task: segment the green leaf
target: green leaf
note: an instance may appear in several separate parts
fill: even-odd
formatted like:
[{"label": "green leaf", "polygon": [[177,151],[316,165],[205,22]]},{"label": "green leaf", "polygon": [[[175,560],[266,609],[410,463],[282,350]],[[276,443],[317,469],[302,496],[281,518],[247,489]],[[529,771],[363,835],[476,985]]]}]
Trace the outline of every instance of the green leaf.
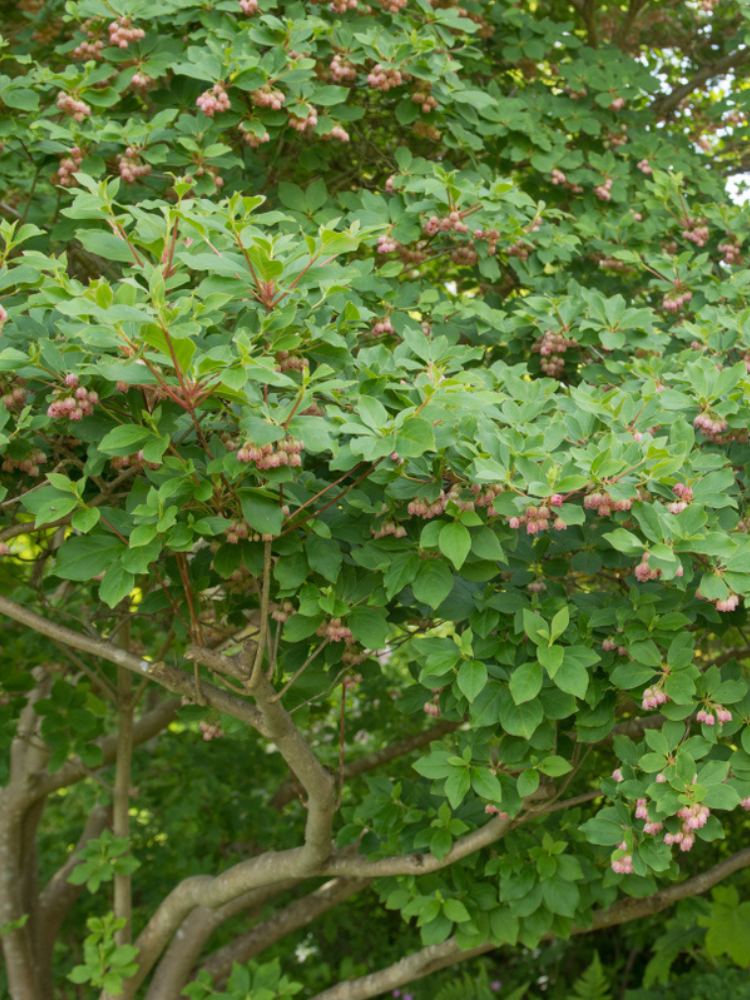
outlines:
[{"label": "green leaf", "polygon": [[527,739],[531,737],[543,720],[544,714],[542,703],[538,700],[530,701],[517,706],[509,699],[500,707],[499,720],[503,730],[509,734]]},{"label": "green leaf", "polygon": [[342,560],[342,554],[339,545],[331,539],[322,538],[316,535],[308,535],[305,544],[305,549],[308,563],[311,569],[319,573],[328,581],[335,583],[339,576]]},{"label": "green leaf", "polygon": [[119,561],[112,564],[105,574],[99,588],[99,596],[110,608],[114,608],[120,601],[131,593],[135,584],[135,578],[133,574],[125,570]]},{"label": "green leaf", "polygon": [[475,793],[484,799],[496,804],[500,803],[502,799],[502,786],[500,781],[496,775],[487,769],[483,768],[471,768],[471,785]]},{"label": "green leaf", "polygon": [[547,671],[550,677],[553,679],[563,662],[565,651],[563,647],[554,645],[552,646],[539,645],[537,648],[537,655],[539,662]]},{"label": "green leaf", "polygon": [[114,428],[106,434],[98,444],[98,449],[105,454],[109,454],[117,456],[126,456],[138,451],[153,435],[152,431],[148,428],[132,424],[126,424]]},{"label": "green leaf", "polygon": [[456,570],[460,569],[467,557],[471,547],[471,536],[469,531],[464,525],[457,522],[453,522],[442,527],[440,531],[438,542],[440,551],[451,561]]},{"label": "green leaf", "polygon": [[453,576],[448,567],[444,562],[432,559],[423,561],[413,585],[413,589],[416,599],[435,609],[439,607],[451,591],[453,586]]},{"label": "green leaf", "polygon": [[470,789],[470,776],[468,768],[455,768],[445,782],[444,788],[445,794],[452,808],[457,809]]},{"label": "green leaf", "polygon": [[385,646],[390,630],[385,610],[381,608],[364,607],[355,609],[347,616],[346,623],[357,640],[367,649],[376,650]]},{"label": "green leaf", "polygon": [[71,525],[77,531],[85,534],[92,530],[100,520],[101,514],[98,508],[84,508],[76,511],[71,518]]},{"label": "green leaf", "polygon": [[458,687],[469,702],[473,702],[486,685],[488,676],[487,669],[483,662],[476,660],[470,660],[462,663],[459,669],[457,679]]},{"label": "green leaf", "polygon": [[455,923],[461,923],[469,920],[470,916],[463,903],[456,899],[447,899],[443,905],[443,911],[446,917]]},{"label": "green leaf", "polygon": [[87,581],[106,571],[119,557],[124,550],[123,544],[112,535],[99,534],[85,537],[71,537],[63,544],[57,554],[54,571],[56,575],[64,579],[76,581]]},{"label": "green leaf", "polygon": [[[541,689],[543,680],[543,672],[539,663],[530,661],[514,669],[511,674],[509,684],[510,693],[516,705],[522,704],[535,698]],[[545,647],[539,647],[540,650]]]},{"label": "green leaf", "polygon": [[557,755],[551,755],[544,759],[539,768],[543,773],[551,777],[559,777],[571,771],[573,766],[562,757]]},{"label": "green leaf", "polygon": [[573,695],[578,698],[584,698],[589,684],[589,676],[586,667],[566,650],[562,665],[556,672],[552,679],[555,685],[562,691]]},{"label": "green leaf", "polygon": [[279,501],[254,490],[244,489],[239,491],[240,503],[244,519],[257,532],[274,536],[280,533],[284,517]]}]

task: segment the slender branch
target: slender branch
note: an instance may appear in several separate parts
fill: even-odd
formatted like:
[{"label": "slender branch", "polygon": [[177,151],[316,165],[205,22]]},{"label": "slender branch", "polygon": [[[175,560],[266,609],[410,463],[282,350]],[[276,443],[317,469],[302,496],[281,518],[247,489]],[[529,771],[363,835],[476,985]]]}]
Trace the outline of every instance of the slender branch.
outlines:
[{"label": "slender branch", "polygon": [[[345,981],[316,995],[312,1000],[366,1000],[430,974],[441,969],[495,949],[496,945],[490,942],[464,952],[460,949],[455,938],[451,938],[441,944],[427,947],[385,968],[354,980]],[[624,898],[605,910],[595,913],[590,926],[573,929],[574,934],[583,934],[624,923],[660,912],[682,899],[701,894],[732,874],[750,865],[750,847],[736,854],[701,874],[642,899]]]},{"label": "slender branch", "polygon": [[[116,837],[129,838],[129,812],[132,756],[133,752],[133,719],[132,674],[122,667],[117,667],[118,718],[117,749],[114,793],[113,800],[113,832]],[[125,925],[116,932],[116,944],[129,944],[131,937],[132,900],[131,876],[127,874],[114,874],[114,915],[125,920]]]},{"label": "slender branch", "polygon": [[674,89],[668,94],[658,98],[652,103],[652,109],[660,118],[664,118],[671,114],[687,96],[714,77],[720,76],[733,69],[737,69],[750,64],[750,48],[746,47],[730,53],[710,64],[704,66],[700,69],[684,84]]},{"label": "slender branch", "polygon": [[[318,874],[331,853],[331,832],[335,803],[334,777],[322,766],[297,728],[288,712],[279,703],[272,701],[275,690],[261,671],[253,689],[261,724],[258,728],[273,741],[290,769],[307,793],[307,816],[303,846],[282,851],[269,851],[235,865],[215,877],[209,875],[189,877],[178,884],[160,904],[136,942],[139,952],[139,970],[124,986],[122,1000],[132,1000],[140,986],[179,927],[192,910],[199,906],[215,909],[245,892],[284,881]],[[254,659],[254,648],[245,652],[248,662]]]},{"label": "slender branch", "polygon": [[[191,701],[195,701],[196,691],[192,679],[181,671],[162,662],[154,662],[140,658],[98,637],[86,636],[50,621],[4,597],[0,597],[0,613],[40,634],[118,665],[142,677],[146,677]],[[261,715],[255,707],[213,685],[203,683],[202,692],[207,704],[216,709],[234,717],[263,732]]]},{"label": "slender branch", "polygon": [[[40,895],[39,902],[39,926],[37,936],[37,960],[42,969],[46,968],[51,961],[55,942],[60,928],[68,912],[83,890],[83,885],[75,885],[67,881],[70,873],[80,860],[82,850],[89,841],[99,836],[110,822],[110,809],[104,805],[94,809],[89,815],[83,831],[75,847],[61,867],[52,875]],[[48,984],[48,995],[53,996],[53,983]]]},{"label": "slender branch", "polygon": [[296,880],[290,880],[247,892],[219,908],[214,910],[200,906],[193,909],[180,926],[154,973],[144,1000],[179,1000],[183,987],[187,982],[205,944],[216,929],[227,920],[243,912],[257,910],[265,903],[297,884]]},{"label": "slender branch", "polygon": [[[211,974],[215,985],[221,985],[236,961],[242,965],[289,934],[309,924],[321,915],[357,893],[369,883],[365,880],[336,878],[328,881],[311,893],[295,900],[255,927],[231,941],[208,957],[202,968]],[[147,996],[146,1000],[158,1000]]]},{"label": "slender branch", "polygon": [[457,839],[448,853],[439,859],[431,854],[414,853],[372,860],[364,857],[352,856],[335,856],[322,870],[322,874],[372,878],[397,875],[423,875],[440,870],[476,852],[500,839],[512,825],[512,820],[503,815],[498,815],[482,826]]},{"label": "slender branch", "polygon": [[[140,717],[134,724],[132,735],[133,747],[137,746],[151,739],[167,727],[174,717],[181,702],[177,699],[165,699],[154,708]],[[73,784],[89,775],[90,771],[79,758],[74,758],[53,774],[44,774],[35,782],[33,790],[36,796],[46,796],[55,791]],[[117,758],[117,736],[109,736],[98,742],[102,767],[109,765]]]}]

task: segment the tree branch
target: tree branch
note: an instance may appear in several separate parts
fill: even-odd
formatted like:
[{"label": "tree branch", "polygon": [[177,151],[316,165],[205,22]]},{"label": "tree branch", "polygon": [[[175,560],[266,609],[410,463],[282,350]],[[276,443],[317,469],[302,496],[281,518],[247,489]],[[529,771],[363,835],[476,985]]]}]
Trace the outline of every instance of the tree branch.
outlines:
[{"label": "tree branch", "polygon": [[[164,699],[154,708],[140,717],[134,724],[132,738],[134,747],[146,742],[165,729],[174,718],[180,704],[180,699]],[[44,796],[75,783],[89,775],[90,771],[79,758],[74,758],[53,774],[45,774],[38,776],[32,789],[35,796]],[[101,768],[109,765],[116,759],[117,749],[117,737],[113,735],[100,740],[98,744],[102,759]]]},{"label": "tree branch", "polygon": [[[235,865],[218,876],[194,876],[177,885],[158,907],[136,942],[139,949],[139,971],[125,985],[122,1000],[131,1000],[178,928],[195,907],[215,909],[245,892],[289,880],[319,874],[331,851],[331,831],[335,805],[335,785],[333,777],[320,763],[281,704],[273,700],[275,690],[262,671],[255,679],[253,691],[261,724],[258,728],[273,741],[290,769],[307,793],[307,816],[303,846],[283,851],[269,851]],[[253,662],[254,643],[245,653],[249,662]]]},{"label": "tree branch", "polygon": [[90,813],[83,831],[75,847],[61,867],[52,875],[40,895],[39,902],[39,924],[37,936],[37,960],[43,977],[48,969],[46,977],[49,981],[42,979],[41,986],[47,996],[53,996],[53,984],[51,980],[51,963],[54,946],[60,928],[71,907],[83,890],[83,885],[74,885],[67,880],[73,868],[79,863],[82,850],[89,841],[99,836],[110,822],[110,808],[102,806],[95,809]]},{"label": "tree branch", "polygon": [[157,967],[144,1000],[179,1000],[183,987],[187,982],[205,944],[216,929],[227,920],[245,911],[258,909],[267,902],[298,883],[295,879],[245,893],[221,907],[214,910],[200,906],[192,910],[173,937],[169,946]]},{"label": "tree branch", "polygon": [[372,860],[364,857],[341,855],[335,857],[322,869],[321,874],[353,877],[372,878],[399,875],[422,875],[440,870],[476,852],[500,839],[514,823],[511,819],[499,815],[480,827],[457,839],[448,853],[439,859],[431,854],[413,853]]},{"label": "tree branch", "polygon": [[744,48],[730,53],[713,63],[704,66],[700,69],[684,84],[676,88],[668,94],[655,99],[651,106],[653,111],[661,118],[667,117],[674,111],[685,98],[709,80],[732,70],[750,64],[750,48]]},{"label": "tree branch", "polygon": [[[37,632],[80,651],[86,652],[131,671],[141,677],[148,678],[191,701],[196,700],[197,693],[192,678],[181,671],[162,662],[153,662],[138,657],[98,637],[87,636],[57,624],[5,598],[0,596],[0,613]],[[201,690],[207,704],[220,711],[239,719],[265,735],[261,716],[257,709],[238,698],[211,684],[201,683]]]},{"label": "tree branch", "polygon": [[[242,965],[289,934],[309,924],[316,918],[357,893],[368,884],[368,880],[337,878],[328,881],[308,895],[295,900],[260,924],[239,936],[208,957],[202,968],[210,973],[216,985],[222,985],[236,961]],[[147,996],[146,1000],[173,1000],[168,997],[160,998]]]},{"label": "tree branch", "polygon": [[[118,666],[117,673],[118,718],[117,749],[113,803],[113,833],[115,837],[129,838],[130,831],[129,814],[132,756],[133,752],[133,722],[132,673]],[[116,917],[124,919],[124,926],[116,932],[116,944],[130,944],[131,934],[132,904],[132,887],[130,874],[114,874],[114,896],[113,909]]]},{"label": "tree branch", "polygon": [[[391,989],[399,987],[446,967],[496,949],[496,945],[490,942],[467,951],[462,951],[453,937],[441,944],[425,948],[377,972],[352,980],[345,981],[316,995],[312,1000],[367,1000]],[[621,924],[658,913],[682,899],[701,894],[732,874],[750,865],[750,847],[736,854],[701,874],[642,899],[624,898],[605,910],[594,913],[590,927],[574,929],[573,933],[582,934]]]},{"label": "tree branch", "polygon": [[[362,757],[346,765],[343,772],[345,779],[353,778],[377,768],[426,745],[459,727],[462,723],[443,721],[422,732],[404,738],[382,749]],[[280,786],[271,801],[274,808],[281,809],[296,797],[297,789],[293,783],[289,782]]]}]

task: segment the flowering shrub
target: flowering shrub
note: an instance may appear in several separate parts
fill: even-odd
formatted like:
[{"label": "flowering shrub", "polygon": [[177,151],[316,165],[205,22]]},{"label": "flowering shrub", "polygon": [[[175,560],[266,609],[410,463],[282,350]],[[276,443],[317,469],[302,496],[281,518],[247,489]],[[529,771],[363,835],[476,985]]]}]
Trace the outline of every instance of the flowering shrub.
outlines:
[{"label": "flowering shrub", "polygon": [[[0,211],[0,612],[4,617],[0,716],[7,754],[0,818],[0,921],[11,1000],[67,996],[67,978],[113,997],[216,997],[230,973],[237,990],[299,989],[277,966],[243,967],[253,957],[369,886],[380,907],[401,912],[412,951],[399,962],[372,952],[305,985],[326,1000],[375,996],[479,952],[595,930],[654,913],[750,865],[742,834],[750,798],[750,693],[748,686],[750,336],[744,254],[749,212],[724,192],[724,178],[742,165],[748,4],[531,4],[405,0],[326,3],[24,0],[10,19],[1,92],[4,193]],[[55,949],[56,932],[81,889],[66,880],[87,847],[108,825],[150,863],[113,870],[76,926],[78,960]],[[74,847],[37,893],[33,841],[44,807]],[[227,943],[226,922],[269,903],[272,916]],[[183,809],[174,806],[164,746],[181,765]],[[207,841],[214,806],[232,837]],[[211,762],[210,781],[189,787],[203,760]],[[706,89],[723,78],[725,97]]]}]

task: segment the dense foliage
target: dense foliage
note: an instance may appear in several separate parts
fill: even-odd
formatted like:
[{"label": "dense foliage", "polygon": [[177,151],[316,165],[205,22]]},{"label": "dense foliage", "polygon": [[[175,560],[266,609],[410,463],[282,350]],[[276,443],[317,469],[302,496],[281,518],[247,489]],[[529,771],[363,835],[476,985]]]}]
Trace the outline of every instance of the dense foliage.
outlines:
[{"label": "dense foliage", "polygon": [[[725,188],[746,167],[749,0],[494,0],[332,0],[331,4],[259,0],[22,0],[7,7],[0,93],[0,606],[4,661],[0,673],[0,926],[10,1000],[80,997],[213,1000],[302,996],[347,1000],[412,988],[412,996],[623,996],[651,1000],[676,975],[674,996],[716,995],[711,975],[745,987],[750,943],[743,889],[750,796],[750,643],[744,629],[750,592],[750,285],[744,261],[750,214]],[[439,971],[489,953],[470,974]],[[665,924],[648,919],[676,903]]]}]

